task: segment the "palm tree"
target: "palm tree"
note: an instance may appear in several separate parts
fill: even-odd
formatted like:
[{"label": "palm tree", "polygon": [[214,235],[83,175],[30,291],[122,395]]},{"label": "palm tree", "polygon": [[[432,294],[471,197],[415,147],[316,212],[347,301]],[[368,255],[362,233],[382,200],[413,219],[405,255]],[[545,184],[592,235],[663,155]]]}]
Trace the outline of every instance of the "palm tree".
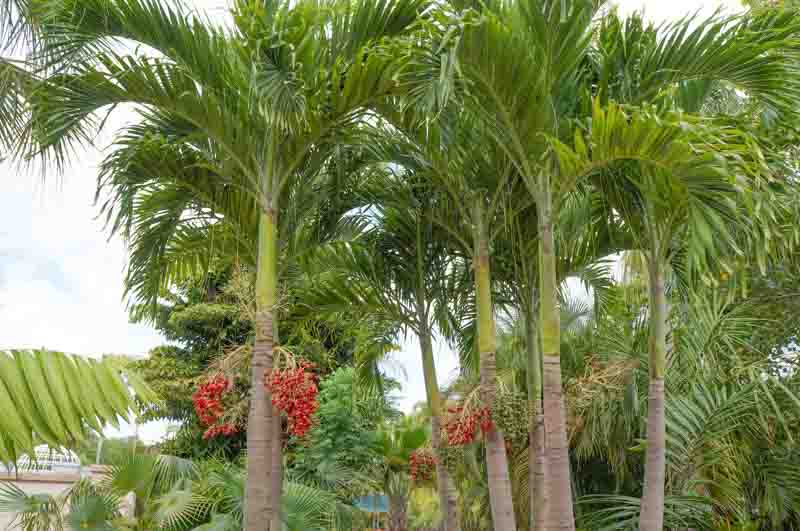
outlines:
[{"label": "palm tree", "polygon": [[[384,106],[380,108],[383,121],[376,125],[369,148],[375,159],[406,168],[410,175],[428,178],[429,185],[423,188],[431,197],[427,212],[422,213],[446,242],[453,260],[436,259],[443,265],[448,264],[445,277],[449,279],[445,286],[447,305],[439,305],[442,310],[459,308],[450,319],[456,326],[444,323],[446,335],[460,343],[465,364],[472,368],[479,366],[482,380],[482,401],[487,405],[493,404],[497,390],[494,355],[496,349],[494,308],[492,300],[493,281],[489,269],[489,247],[503,229],[505,222],[532,206],[512,167],[504,161],[501,150],[477,151],[472,146],[486,143],[485,132],[478,121],[469,113],[450,108],[439,118],[440,128],[428,127],[418,108],[412,107],[405,112],[394,112]],[[488,434],[486,447],[493,519],[497,528],[515,529],[510,480],[502,434],[495,428]],[[465,297],[466,304],[452,302],[454,297]],[[427,305],[436,301],[422,291],[419,296],[428,298]],[[423,256],[417,253],[405,268]],[[427,271],[426,275],[441,275],[443,271]],[[389,283],[389,290],[397,290],[399,286]],[[408,245],[416,245],[416,234]],[[431,322],[433,315],[429,315],[423,324]],[[379,298],[373,306],[384,304]],[[475,351],[479,354],[479,365],[474,355]],[[419,199],[411,206],[418,207]],[[400,322],[409,322],[407,316]],[[365,296],[357,292],[356,298]],[[433,389],[432,382],[425,385]]]},{"label": "palm tree", "polygon": [[[688,295],[688,301],[672,290],[671,334],[673,341],[668,357],[666,424],[670,439],[666,461],[665,528],[725,529],[724,521],[745,525],[755,513],[774,515],[774,523],[790,521],[796,508],[779,495],[773,497],[764,493],[793,492],[798,486],[793,473],[768,472],[768,478],[752,469],[793,458],[783,445],[798,413],[797,380],[793,377],[768,377],[769,355],[754,348],[752,334],[774,327],[772,318],[765,318],[765,302],[755,297],[735,301],[720,293],[716,286]],[[638,286],[618,286],[614,300],[601,315],[593,315],[580,329],[564,337],[565,367],[569,383],[568,401],[574,421],[571,432],[579,473],[575,483],[584,509],[580,525],[590,529],[608,526],[631,528],[638,524],[642,466],[638,452],[631,452],[644,433],[647,412],[637,404],[647,398],[649,323],[644,308],[648,306],[647,293]]]},{"label": "palm tree", "polygon": [[[40,132],[35,138],[60,163],[70,147],[88,137],[85,133],[98,125],[93,118],[100,108],[121,103],[136,103],[153,113],[180,117],[195,129],[194,137],[212,144],[224,157],[225,168],[233,168],[242,181],[234,184],[249,191],[259,206],[256,342],[252,363],[251,408],[248,433],[248,529],[260,528],[266,522],[279,519],[276,498],[281,474],[275,414],[260,378],[271,367],[275,336],[275,309],[280,305],[278,233],[283,222],[278,217],[291,202],[290,186],[315,171],[341,139],[344,132],[359,122],[374,102],[396,88],[392,77],[398,62],[376,51],[379,39],[404,33],[426,6],[423,0],[372,2],[331,2],[329,10],[307,9],[304,3],[269,2],[256,10],[247,2],[238,2],[234,11],[235,34],[211,28],[179,5],[167,6],[143,0],[116,3],[95,0],[74,5],[68,2],[30,10],[46,47],[43,54],[51,67],[72,64],[68,75],[58,69],[32,94],[33,123]],[[162,56],[150,58],[109,51],[108,45],[123,39],[155,48]]]},{"label": "palm tree", "polygon": [[[475,150],[473,146],[486,144],[486,132],[473,117],[463,112],[457,119],[442,146],[430,145],[425,146],[427,160],[431,160],[432,176],[443,193],[434,216],[436,223],[445,228],[460,264],[455,266],[451,274],[456,281],[451,283],[457,289],[465,289],[465,285],[458,286],[458,277],[472,278],[472,285],[467,292],[469,303],[458,309],[461,316],[462,353],[467,357],[474,352],[479,356],[481,400],[486,407],[493,407],[497,396],[496,357],[497,343],[496,338],[495,307],[493,301],[495,282],[491,270],[491,259],[496,241],[504,226],[531,207],[515,169],[498,149]],[[493,523],[496,529],[516,529],[508,461],[503,435],[496,425],[485,436],[486,462]],[[468,271],[471,262],[471,274],[461,276],[457,270]]]},{"label": "palm tree", "polygon": [[[132,313],[136,319],[152,319],[158,310],[157,300],[172,286],[204,274],[211,268],[235,264],[248,270],[256,269],[258,206],[255,200],[223,179],[222,163],[211,152],[201,153],[190,137],[180,136],[180,123],[147,120],[128,128],[120,137],[119,148],[107,157],[101,166],[101,179],[98,193],[109,197],[102,207],[113,232],[120,232],[129,242],[131,253],[125,287],[132,296]],[[316,265],[315,256],[339,239],[346,240],[360,229],[359,215],[344,215],[358,205],[351,190],[359,188],[359,160],[346,150],[338,150],[316,173],[292,185],[288,193],[293,202],[285,209],[278,237],[280,251],[279,279],[283,285],[283,303],[277,315],[290,321],[284,331],[283,341],[291,345],[298,331],[298,297],[302,306],[307,304],[304,285],[327,268]],[[281,445],[273,445],[273,466],[282,466]],[[255,314],[249,299],[245,302],[247,316]],[[270,476],[281,478],[278,472]]]},{"label": "palm tree", "polygon": [[407,520],[407,509],[410,486],[409,471],[409,464],[412,454],[424,446],[428,442],[429,436],[424,424],[420,424],[419,419],[405,418],[395,425],[387,426],[378,433],[377,451],[382,460],[382,480],[384,491],[389,499],[389,531],[405,531],[408,525]]},{"label": "palm tree", "polygon": [[467,103],[484,122],[490,137],[508,166],[531,190],[536,203],[540,249],[538,288],[543,362],[544,410],[550,461],[549,466],[551,493],[549,529],[574,529],[568,453],[562,397],[559,349],[555,244],[553,227],[557,213],[554,209],[554,188],[564,188],[556,181],[555,166],[543,158],[548,149],[542,141],[545,134],[559,135],[559,112],[569,105],[565,100],[569,98],[576,81],[574,74],[589,44],[589,27],[594,10],[592,2],[529,1],[489,4],[480,11],[480,19],[455,24],[460,32],[456,50],[459,68],[467,84]]},{"label": "palm tree", "polygon": [[[666,108],[673,106],[689,112],[700,112],[711,98],[720,96],[716,88],[727,90],[739,89],[774,112],[782,112],[793,105],[798,93],[792,86],[783,93],[773,79],[776,72],[792,67],[782,52],[774,52],[768,59],[761,55],[763,48],[777,50],[787,45],[782,39],[783,32],[794,32],[792,17],[766,16],[738,19],[709,19],[690,32],[684,21],[675,25],[661,38],[652,27],[645,29],[637,16],[623,24],[612,16],[602,30],[600,55],[604,72],[598,93],[601,97],[641,103],[649,100]],[[626,195],[619,184],[620,172],[612,172],[600,186],[634,231],[647,258],[650,292],[651,336],[650,352],[651,386],[648,431],[648,455],[640,525],[645,529],[661,529],[663,522],[664,465],[665,460],[664,373],[666,366],[668,314],[665,283],[668,265],[681,255],[687,269],[713,261],[714,247],[735,245],[733,235],[738,213],[729,201],[739,199],[742,183],[735,184],[712,168],[694,165],[689,174],[675,171],[624,169],[622,174],[635,173],[630,182],[636,196],[623,200],[624,206],[616,199]],[[666,42],[676,51],[685,50],[712,58],[701,82],[685,80],[698,63],[674,64],[676,78],[660,80],[655,66],[671,60],[671,56],[661,51]],[[735,158],[744,155],[746,163],[739,172],[746,180],[770,172],[758,162],[758,147],[751,145],[747,154],[724,153],[737,142],[724,132],[708,147]],[[774,30],[770,37],[743,37],[745,28],[766,26]],[[616,39],[623,35],[633,52],[623,59]],[[670,87],[677,93],[670,99],[664,90]],[[742,129],[755,132],[738,119],[734,118]],[[756,143],[745,133],[740,141]],[[605,184],[614,180],[613,191]],[[708,42],[699,46],[701,36]]]},{"label": "palm tree", "polygon": [[[446,313],[441,294],[445,287],[445,278],[448,268],[448,254],[442,238],[432,220],[432,198],[429,187],[419,174],[409,173],[397,177],[382,175],[363,192],[369,211],[374,218],[374,226],[352,244],[332,246],[315,258],[335,271],[313,287],[313,294],[303,297],[312,311],[352,311],[355,306],[371,316],[411,330],[416,334],[420,344],[428,407],[430,411],[433,449],[436,453],[440,446],[443,406],[436,372],[433,348],[433,331]],[[459,529],[452,482],[442,460],[437,458],[436,469],[438,490],[444,527],[447,531]]]},{"label": "palm tree", "polygon": [[[647,258],[650,294],[650,370],[651,380],[648,413],[648,458],[646,470],[660,473],[646,476],[641,521],[642,526],[663,526],[664,465],[666,456],[664,422],[664,372],[666,368],[668,310],[666,301],[665,268],[676,255],[698,247],[697,238],[704,238],[710,220],[718,222],[715,226],[726,235],[724,220],[731,221],[736,214],[729,209],[736,204],[725,199],[726,194],[733,198],[738,191],[731,186],[719,163],[725,159],[712,145],[702,144],[709,128],[702,129],[697,136],[689,129],[668,124],[662,115],[660,125],[655,125],[657,118],[639,109],[627,115],[619,107],[610,106],[606,112],[597,108],[592,119],[592,135],[589,141],[593,148],[592,157],[602,161],[632,159],[639,161],[639,172],[629,165],[621,172],[608,172],[606,181],[598,181],[609,199],[624,196],[621,190],[630,185],[625,179],[635,175],[637,195],[633,200],[611,202],[635,235],[648,234]],[[667,205],[660,201],[647,201],[654,195],[646,195],[647,185],[653,186],[648,191],[664,196],[665,190],[662,183],[666,183],[678,194]],[[603,142],[601,136],[618,133],[613,145]],[[657,218],[652,209],[657,203],[664,217]],[[738,153],[738,160],[745,160],[747,153]],[[572,165],[562,158],[562,169]],[[676,234],[689,242],[672,239]],[[705,214],[700,208],[707,204]],[[645,159],[653,166],[642,164]],[[702,248],[710,252],[711,245]],[[720,238],[717,243],[726,243]]]},{"label": "palm tree", "polygon": [[[87,428],[100,433],[108,423],[118,427],[118,418],[129,419],[131,412],[138,410],[136,400],[146,403],[158,400],[145,383],[132,371],[125,369],[118,360],[111,358],[96,360],[44,350],[15,350],[8,352],[0,351],[0,398],[3,402],[0,417],[0,462],[13,465],[21,455],[35,456],[34,445],[41,441],[53,448],[74,447],[88,436]],[[136,398],[129,391],[134,388]]]},{"label": "palm tree", "polygon": [[[538,245],[535,212],[530,212],[532,219],[517,217],[508,231],[505,253],[510,256],[501,263],[510,264],[510,271],[501,271],[500,275],[507,277],[507,292],[504,296],[516,312],[512,317],[524,327],[524,333],[514,341],[513,348],[526,353],[525,383],[530,411],[528,470],[528,485],[530,492],[530,529],[541,529],[545,527],[548,492],[547,463],[542,402],[542,363],[538,327]],[[610,271],[605,258],[626,247],[629,239],[624,228],[612,225],[614,221],[605,210],[608,206],[598,199],[594,190],[588,189],[572,195],[561,210],[557,226],[556,245],[558,251],[557,278],[559,285],[559,303],[562,313],[570,307],[565,280],[570,277],[581,280],[594,297],[596,310],[601,308],[607,297],[608,288],[611,284]],[[563,329],[572,323],[572,318],[565,321],[563,315],[560,320]]]},{"label": "palm tree", "polygon": [[[762,160],[752,146],[748,151],[731,151],[729,146],[750,145],[749,139],[733,140],[743,133],[723,128],[715,131],[712,123],[699,118],[702,128],[693,133],[686,115],[681,115],[681,132],[668,125],[669,114],[660,116],[662,126],[652,126],[657,119],[640,110],[614,117],[621,110],[612,106],[607,112],[596,111],[592,121],[592,137],[581,141],[583,145],[591,145],[595,160],[629,159],[634,153],[623,146],[637,144],[636,165],[626,164],[622,170],[610,171],[596,181],[645,250],[649,277],[650,377],[647,460],[640,526],[663,526],[665,510],[664,498],[666,459],[664,374],[667,366],[667,335],[666,268],[671,263],[683,276],[690,275],[698,265],[707,271],[711,269],[709,262],[721,258],[718,248],[735,248],[731,234],[739,215],[737,203],[741,202],[742,188],[731,186],[725,170],[737,174],[740,186],[748,183],[746,176],[758,178],[767,170],[750,159],[755,152],[755,161]],[[646,153],[648,145],[660,147],[661,159],[657,166],[649,166],[641,161],[656,162],[656,158]],[[608,134],[617,135],[613,149],[599,138]],[[615,123],[625,124],[626,134],[615,133]],[[709,227],[716,228],[717,239],[708,238]],[[672,198],[667,207],[660,198],[668,196]],[[668,195],[664,185],[677,195]],[[730,155],[732,163],[725,162]]]}]

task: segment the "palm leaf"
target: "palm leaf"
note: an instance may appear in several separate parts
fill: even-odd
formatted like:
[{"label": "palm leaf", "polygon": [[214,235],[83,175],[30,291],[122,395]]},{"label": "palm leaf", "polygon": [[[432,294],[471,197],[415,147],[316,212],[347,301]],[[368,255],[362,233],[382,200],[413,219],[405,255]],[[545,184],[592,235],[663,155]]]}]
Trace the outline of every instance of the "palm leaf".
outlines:
[{"label": "palm leaf", "polygon": [[46,494],[28,494],[13,483],[1,483],[0,488],[0,512],[7,513],[16,513],[11,524],[27,531],[63,531],[62,506],[58,499]]},{"label": "palm leaf", "polygon": [[[120,372],[111,361],[95,361],[91,363],[76,357],[42,350],[33,352],[23,351],[0,352],[0,393],[3,397],[2,403],[7,409],[1,417],[0,424],[3,429],[2,460],[10,464],[26,453],[34,458],[33,443],[40,440],[55,448],[74,446],[86,436],[88,427],[98,429],[108,423],[116,423],[119,416],[126,417],[134,407],[134,401]],[[154,398],[151,390],[145,397]]]},{"label": "palm leaf", "polygon": [[[607,495],[609,496],[590,496],[579,500],[579,505],[587,505],[602,504],[608,507],[594,510],[584,516],[580,524],[590,529],[608,531],[617,529],[622,530],[638,529],[638,520],[640,508],[640,499],[631,497]],[[669,528],[692,527],[698,529],[714,530],[708,500],[702,497],[682,496],[684,497],[668,496],[665,501],[664,525]]]}]

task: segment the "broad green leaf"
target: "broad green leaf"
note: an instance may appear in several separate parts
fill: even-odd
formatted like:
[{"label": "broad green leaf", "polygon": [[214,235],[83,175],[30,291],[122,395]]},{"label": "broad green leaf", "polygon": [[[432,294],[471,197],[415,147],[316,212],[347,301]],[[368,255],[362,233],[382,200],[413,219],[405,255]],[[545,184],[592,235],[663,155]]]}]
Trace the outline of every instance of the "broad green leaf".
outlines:
[{"label": "broad green leaf", "polygon": [[137,398],[142,401],[148,403],[159,403],[161,399],[140,376],[133,370],[126,371],[127,382],[132,388]]},{"label": "broad green leaf", "polygon": [[30,427],[24,420],[16,406],[12,396],[3,382],[0,379],[0,433],[5,434],[9,442],[13,442],[21,452],[32,452],[34,448]]},{"label": "broad green leaf", "polygon": [[115,409],[106,401],[103,389],[98,384],[95,374],[94,365],[87,360],[82,358],[75,358],[76,365],[78,368],[81,376],[81,380],[87,396],[90,400],[94,410],[97,412],[99,419],[103,422],[108,422],[118,429],[119,425]]},{"label": "broad green leaf", "polygon": [[0,377],[5,383],[9,393],[13,397],[15,406],[26,421],[28,428],[43,441],[52,446],[58,446],[58,438],[48,425],[46,420],[40,413],[36,405],[36,401],[16,360],[17,352],[12,352],[13,357],[0,352]]},{"label": "broad green leaf", "polygon": [[61,367],[66,384],[66,388],[74,407],[79,411],[82,418],[89,426],[99,433],[102,431],[102,427],[98,420],[98,416],[92,405],[91,400],[87,397],[85,388],[82,383],[77,366],[71,358],[67,356],[56,357]]},{"label": "broad green leaf", "polygon": [[90,360],[89,362],[93,369],[92,373],[105,398],[114,409],[115,413],[123,418],[128,418],[131,401],[128,398],[121,390],[124,384],[120,383],[118,372],[110,368],[107,362],[103,361]]},{"label": "broad green leaf", "polygon": [[[47,424],[57,438],[56,443],[63,443],[69,440],[68,432],[60,416],[58,404],[50,392],[49,387],[41,365],[31,352],[19,351],[16,357],[16,361],[35,400],[36,407]],[[48,443],[53,445],[53,441]]]},{"label": "broad green leaf", "polygon": [[67,389],[67,384],[65,380],[65,372],[60,361],[64,357],[63,353],[40,351],[35,354],[36,360],[41,368],[46,381],[48,385],[48,389],[58,407],[59,415],[68,431],[72,440],[79,441],[84,438],[84,430],[80,412],[74,406]]}]

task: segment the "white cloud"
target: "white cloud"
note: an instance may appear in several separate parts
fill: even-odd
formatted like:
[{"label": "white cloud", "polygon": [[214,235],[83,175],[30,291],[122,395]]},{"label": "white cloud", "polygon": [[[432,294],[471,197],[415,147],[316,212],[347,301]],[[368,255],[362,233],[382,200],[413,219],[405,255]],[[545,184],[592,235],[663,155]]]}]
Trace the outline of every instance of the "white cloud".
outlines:
[{"label": "white cloud", "polygon": [[101,154],[87,149],[76,166],[59,177],[49,176],[44,179],[38,174],[18,171],[7,165],[0,166],[0,313],[0,348],[23,347],[42,347],[89,355],[108,353],[142,354],[161,340],[156,333],[143,326],[129,324],[122,298],[122,274],[126,260],[125,248],[119,240],[107,241],[101,222],[95,219],[97,210],[93,205],[96,166]]}]

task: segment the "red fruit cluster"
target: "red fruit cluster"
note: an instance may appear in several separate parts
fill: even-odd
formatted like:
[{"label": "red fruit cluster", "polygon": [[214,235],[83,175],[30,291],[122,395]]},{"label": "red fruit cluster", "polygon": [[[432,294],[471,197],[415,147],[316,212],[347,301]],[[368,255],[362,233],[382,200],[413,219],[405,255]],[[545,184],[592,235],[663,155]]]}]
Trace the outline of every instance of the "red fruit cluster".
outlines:
[{"label": "red fruit cluster", "polygon": [[430,480],[433,477],[433,473],[436,465],[436,461],[435,457],[430,450],[424,449],[419,449],[412,453],[409,460],[410,470],[410,477],[413,482]]},{"label": "red fruit cluster", "polygon": [[465,412],[461,406],[454,408],[449,408],[450,418],[445,425],[447,435],[447,439],[450,445],[455,446],[461,446],[470,444],[474,442],[479,428],[484,435],[490,432],[494,429],[490,408],[486,407],[478,408]]},{"label": "red fruit cluster", "polygon": [[318,407],[317,397],[318,393],[316,378],[312,371],[314,364],[304,361],[293,368],[274,369],[265,376],[265,384],[272,397],[272,404],[287,415],[289,432],[298,437],[304,436],[312,426],[312,418]]},{"label": "red fruit cluster", "polygon": [[203,439],[210,439],[216,437],[220,435],[227,436],[233,435],[239,431],[237,426],[229,423],[213,426],[209,428],[205,431],[203,435]]},{"label": "red fruit cluster", "polygon": [[211,426],[217,422],[224,412],[222,405],[222,396],[229,387],[229,381],[224,376],[220,375],[207,382],[199,386],[192,396],[195,411],[202,425],[207,426]]}]

